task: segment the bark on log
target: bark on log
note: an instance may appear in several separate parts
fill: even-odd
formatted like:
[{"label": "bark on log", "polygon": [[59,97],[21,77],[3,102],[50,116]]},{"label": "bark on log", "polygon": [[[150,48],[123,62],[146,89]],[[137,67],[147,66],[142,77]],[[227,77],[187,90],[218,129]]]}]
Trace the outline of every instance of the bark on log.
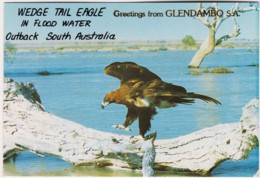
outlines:
[{"label": "bark on log", "polygon": [[[39,96],[32,83],[25,84],[16,82],[5,78],[4,87],[3,134],[3,153],[4,159],[8,159],[21,150],[29,150],[37,154],[43,155],[47,154],[59,157],[76,165],[85,166],[106,166],[129,169],[142,169],[142,164],[146,165],[143,158],[145,154],[141,149],[146,147],[146,151],[150,152],[148,156],[155,155],[153,142],[149,142],[135,141],[129,136],[120,135],[98,131],[81,125],[68,120],[63,119],[45,111],[41,105]],[[239,123],[222,124],[200,130],[191,134],[172,139],[158,140],[154,141],[156,153],[155,160],[146,157],[149,164],[154,161],[154,170],[177,171],[190,171],[202,174],[208,174],[218,165],[227,159],[238,160],[246,158],[250,151],[258,145],[258,100],[253,98],[243,109],[243,113]]]}]

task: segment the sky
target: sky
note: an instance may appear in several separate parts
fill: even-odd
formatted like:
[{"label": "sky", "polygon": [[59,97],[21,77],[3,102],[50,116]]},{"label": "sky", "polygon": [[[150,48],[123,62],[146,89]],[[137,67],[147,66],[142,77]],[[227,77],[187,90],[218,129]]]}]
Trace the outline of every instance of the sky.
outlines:
[{"label": "sky", "polygon": [[[182,10],[197,9],[197,3],[178,3],[173,3],[4,3],[4,38],[9,33],[16,34],[21,31],[24,34],[33,34],[36,32],[39,34],[38,41],[46,41],[46,38],[50,32],[59,35],[69,32],[73,39],[80,31],[83,34],[91,34],[95,31],[96,33],[103,34],[107,32],[111,34],[115,34],[117,40],[170,40],[181,39],[187,35],[191,35],[197,40],[202,40],[206,38],[208,30],[200,21],[192,17],[166,17],[164,13],[168,10]],[[237,21],[241,29],[241,33],[237,39],[258,39],[259,25],[259,12],[251,11],[252,12],[240,13],[238,18],[237,16]],[[18,16],[18,8],[49,8],[48,11],[47,16]],[[76,16],[77,8],[100,8],[105,7],[102,17]],[[91,20],[90,27],[64,27],[61,25],[63,20]],[[217,33],[217,37],[232,33],[234,27],[230,18],[221,25]],[[142,18],[134,17],[115,17],[114,14],[115,10],[119,10],[121,12],[145,12],[146,16]],[[57,25],[54,27],[39,27],[32,25],[36,19],[49,21],[57,21]],[[70,8],[71,17],[63,16],[55,16],[55,8]],[[231,8],[234,3],[219,3],[219,8],[223,10],[224,12]],[[147,17],[148,11],[153,12],[159,12],[163,13],[163,17]],[[29,20],[29,23],[27,27],[21,27],[22,20]],[[248,6],[249,3],[241,3],[241,7]]]}]

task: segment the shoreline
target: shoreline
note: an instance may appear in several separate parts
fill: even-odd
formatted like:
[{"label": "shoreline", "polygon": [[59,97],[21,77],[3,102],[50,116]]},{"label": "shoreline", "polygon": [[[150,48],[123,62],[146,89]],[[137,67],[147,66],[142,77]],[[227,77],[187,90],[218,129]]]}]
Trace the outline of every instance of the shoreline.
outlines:
[{"label": "shoreline", "polygon": [[[17,49],[17,52],[34,52],[38,53],[53,52],[57,53],[70,52],[126,52],[147,51],[151,52],[162,51],[189,50],[198,50],[202,41],[197,41],[197,45],[191,46],[186,46],[182,44],[181,40],[138,40],[136,41],[112,41],[108,42],[102,41],[96,41],[78,42],[74,41],[66,42],[55,42],[49,43],[45,42],[17,43],[13,43]],[[231,40],[215,47],[217,49],[222,49],[243,48],[249,48],[249,50],[253,48],[258,48],[259,45],[257,40]]]}]

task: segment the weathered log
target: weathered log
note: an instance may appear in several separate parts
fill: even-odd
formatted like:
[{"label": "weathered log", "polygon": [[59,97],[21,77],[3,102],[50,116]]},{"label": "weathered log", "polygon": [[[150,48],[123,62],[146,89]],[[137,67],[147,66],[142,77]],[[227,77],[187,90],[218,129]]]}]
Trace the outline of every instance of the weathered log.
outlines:
[{"label": "weathered log", "polygon": [[[148,156],[155,155],[153,148],[153,141],[147,142],[137,141],[129,136],[120,135],[98,131],[59,117],[44,111],[40,98],[32,83],[27,84],[15,82],[9,79],[5,79],[4,87],[3,134],[3,153],[4,159],[8,159],[21,150],[29,150],[37,154],[44,155],[53,155],[79,166],[107,166],[128,169],[142,169],[142,164],[147,165],[144,161],[143,156],[145,155],[141,149],[144,143],[151,146],[145,149],[150,152]],[[226,124],[222,124],[200,130],[191,134],[172,139],[156,140],[155,143],[156,156],[155,160],[147,158],[150,165],[154,161],[154,169],[167,171],[178,170],[191,171],[203,174],[208,174],[218,165],[222,162],[229,159],[238,160],[246,158],[250,151],[258,145],[258,100],[253,98],[243,109],[243,114],[239,123]]]},{"label": "weathered log", "polygon": [[255,173],[254,177],[260,177],[260,171],[259,170]]}]

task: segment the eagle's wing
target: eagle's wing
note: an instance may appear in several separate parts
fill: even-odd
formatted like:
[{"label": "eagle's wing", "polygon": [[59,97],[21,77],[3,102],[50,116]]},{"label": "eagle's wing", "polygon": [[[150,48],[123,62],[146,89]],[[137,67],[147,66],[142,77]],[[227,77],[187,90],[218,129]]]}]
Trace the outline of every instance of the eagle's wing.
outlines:
[{"label": "eagle's wing", "polygon": [[[187,92],[187,90],[183,87],[169,83],[161,81],[162,80],[152,80],[135,89],[134,87],[131,91],[130,95],[133,99],[140,100],[135,103],[144,103],[144,105],[151,105],[156,106],[162,108],[173,107],[177,105],[175,104],[189,104],[194,102],[194,99],[200,99],[207,102],[212,102],[216,104],[221,104],[220,102],[213,98],[207,96],[194,93]],[[142,101],[151,102],[148,104]]]},{"label": "eagle's wing", "polygon": [[130,95],[133,97],[135,96],[139,96],[143,98],[146,97],[165,97],[180,96],[186,94],[187,92],[185,88],[180,86],[164,82],[162,80],[158,80],[157,79],[153,80],[143,83],[143,85],[136,87],[134,87],[131,91]]},{"label": "eagle's wing", "polygon": [[125,83],[130,81],[130,80],[135,83],[135,82],[140,81],[148,81],[156,79],[161,80],[159,76],[147,69],[147,68],[140,66],[133,62],[115,62],[105,67],[104,72],[108,75],[118,78],[121,82],[121,85]]}]

